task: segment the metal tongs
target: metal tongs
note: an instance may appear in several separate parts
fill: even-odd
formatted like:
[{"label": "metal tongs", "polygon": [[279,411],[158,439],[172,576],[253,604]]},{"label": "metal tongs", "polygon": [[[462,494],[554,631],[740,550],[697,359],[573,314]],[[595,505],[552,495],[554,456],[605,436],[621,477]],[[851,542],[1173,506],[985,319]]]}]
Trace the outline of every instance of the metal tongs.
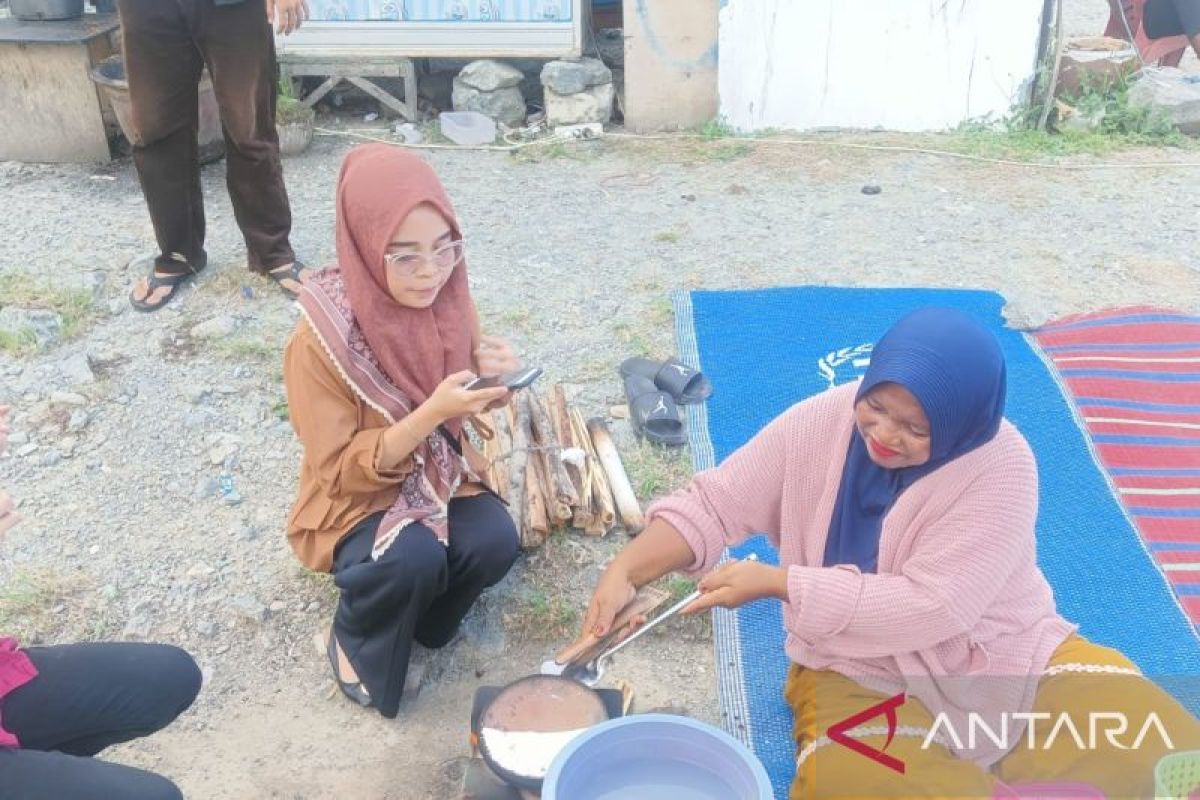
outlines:
[{"label": "metal tongs", "polygon": [[[668,593],[660,588],[643,586],[636,594],[633,600],[616,615],[610,633],[601,639],[584,644],[576,644],[559,653],[557,658],[543,662],[539,672],[543,675],[570,677],[589,687],[595,687],[603,676],[607,663],[614,654],[662,622],[673,616],[702,595],[698,588],[623,640],[611,645],[628,626],[635,617],[653,610],[668,598]],[[743,560],[758,561],[758,555],[752,552]]]},{"label": "metal tongs", "polygon": [[583,660],[589,651],[585,651],[578,659],[561,662],[553,659],[543,662],[539,673],[545,675],[557,675],[574,679],[589,687],[595,687],[603,676],[608,662],[614,654],[700,597],[701,592],[696,590],[647,623],[623,640],[587,660]]}]

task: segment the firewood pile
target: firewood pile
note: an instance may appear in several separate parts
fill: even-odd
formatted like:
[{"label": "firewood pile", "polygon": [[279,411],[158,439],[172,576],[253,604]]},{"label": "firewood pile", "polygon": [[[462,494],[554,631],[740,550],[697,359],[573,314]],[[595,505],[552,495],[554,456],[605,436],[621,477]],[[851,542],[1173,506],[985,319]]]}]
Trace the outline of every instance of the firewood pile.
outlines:
[{"label": "firewood pile", "polygon": [[595,536],[605,536],[619,521],[629,533],[636,534],[644,525],[643,515],[605,421],[596,417],[586,421],[580,411],[569,406],[561,385],[556,385],[544,395],[532,387],[516,392],[508,406],[491,412],[489,422],[495,434],[484,442],[483,453],[489,465],[487,480],[506,501],[520,531],[522,547],[528,549],[539,547],[554,528],[573,528]]}]

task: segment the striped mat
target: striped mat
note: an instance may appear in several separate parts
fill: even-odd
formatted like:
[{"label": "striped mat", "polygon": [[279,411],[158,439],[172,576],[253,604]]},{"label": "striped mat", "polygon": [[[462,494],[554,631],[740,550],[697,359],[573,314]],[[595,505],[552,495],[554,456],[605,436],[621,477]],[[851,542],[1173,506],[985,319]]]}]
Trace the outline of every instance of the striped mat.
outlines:
[{"label": "striped mat", "polygon": [[1200,625],[1200,317],[1154,308],[1127,308],[1071,317],[1051,323],[1035,332],[1036,340],[1055,365],[1076,404],[1098,454],[1139,533],[1173,587],[1192,623]]}]

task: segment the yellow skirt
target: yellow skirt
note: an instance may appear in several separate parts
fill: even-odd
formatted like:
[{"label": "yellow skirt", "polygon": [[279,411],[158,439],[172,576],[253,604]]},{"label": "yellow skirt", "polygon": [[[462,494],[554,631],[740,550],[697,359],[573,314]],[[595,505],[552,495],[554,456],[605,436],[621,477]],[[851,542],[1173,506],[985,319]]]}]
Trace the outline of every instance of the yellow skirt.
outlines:
[{"label": "yellow skirt", "polygon": [[[790,792],[791,800],[871,798],[993,798],[999,786],[1033,782],[1081,782],[1093,785],[1112,800],[1153,797],[1153,770],[1159,759],[1173,751],[1200,750],[1200,723],[1168,693],[1139,673],[1134,665],[1120,653],[1073,635],[1056,650],[1046,676],[1040,681],[1033,712],[1048,715],[989,772],[936,743],[924,744],[935,724],[934,716],[919,702],[910,698],[895,710],[898,732],[884,753],[904,764],[903,774],[825,736],[830,727],[887,699],[885,695],[865,689],[836,672],[805,669],[793,664],[784,693],[795,714],[794,733],[798,749],[796,777]],[[1096,698],[1104,698],[1104,712],[1124,712],[1130,729],[1119,736],[1107,737],[1104,732],[1115,723],[1103,723],[1093,738],[1088,729],[1089,711],[1097,711]],[[887,735],[873,733],[855,738],[876,751],[883,750]],[[1153,713],[1166,737],[1149,727],[1136,748],[1130,747]],[[1081,735],[1079,739],[1053,724],[1066,713]],[[882,717],[863,724],[881,725]]]}]

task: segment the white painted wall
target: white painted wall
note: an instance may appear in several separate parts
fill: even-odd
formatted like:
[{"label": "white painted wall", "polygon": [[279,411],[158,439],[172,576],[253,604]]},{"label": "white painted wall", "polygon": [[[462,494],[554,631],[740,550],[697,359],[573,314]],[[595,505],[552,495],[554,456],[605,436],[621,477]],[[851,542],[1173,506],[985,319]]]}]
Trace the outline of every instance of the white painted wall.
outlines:
[{"label": "white painted wall", "polygon": [[726,0],[719,22],[719,89],[721,114],[738,130],[839,128],[914,131],[945,129],[989,114],[1004,117],[1018,100],[1024,99],[1035,71],[1043,0]]}]

